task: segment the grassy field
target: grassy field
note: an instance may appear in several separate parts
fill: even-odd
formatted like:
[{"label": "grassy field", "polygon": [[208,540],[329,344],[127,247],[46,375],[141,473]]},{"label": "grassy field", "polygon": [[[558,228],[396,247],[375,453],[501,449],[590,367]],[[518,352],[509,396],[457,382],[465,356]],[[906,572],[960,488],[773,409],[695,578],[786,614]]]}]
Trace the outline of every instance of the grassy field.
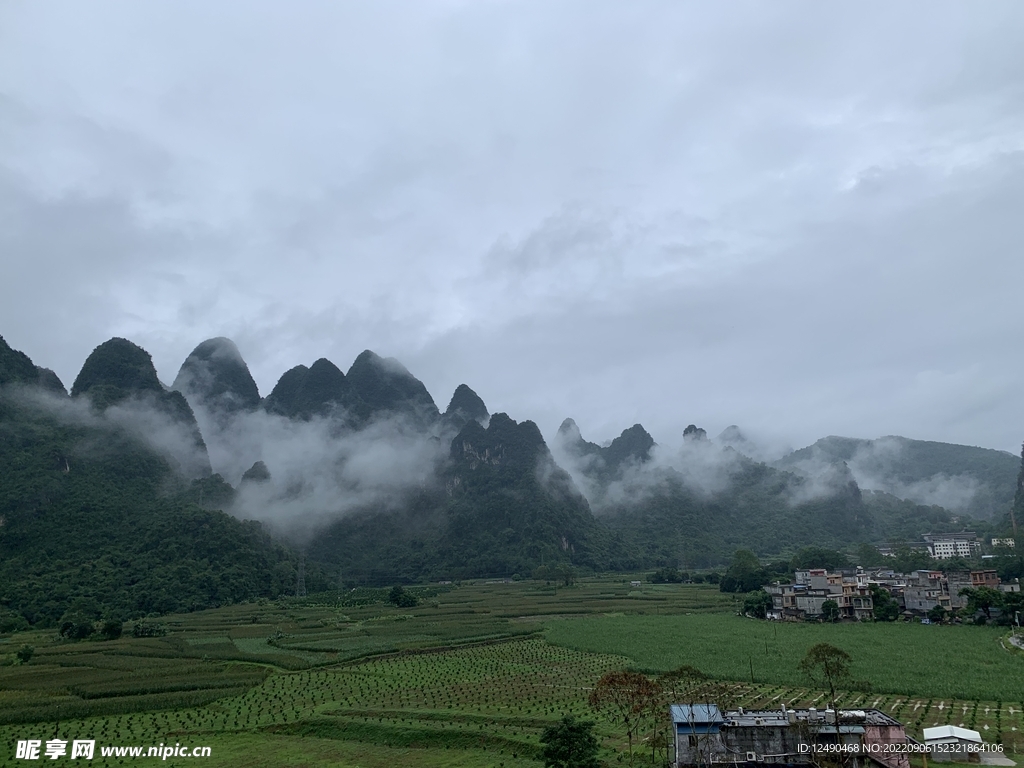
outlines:
[{"label": "grassy field", "polygon": [[627,616],[592,618],[549,624],[545,635],[550,642],[587,651],[627,655],[640,668],[664,672],[687,663],[719,679],[753,681],[785,685],[807,684],[796,667],[811,645],[824,642],[841,648],[851,655],[853,679],[867,683],[870,690],[896,694],[967,699],[1014,700],[1024,696],[1024,662],[1004,650],[998,641],[1007,630],[993,627],[923,625],[906,623],[850,624],[785,623],[763,622],[728,614],[670,616]]},{"label": "grassy field", "polygon": [[[401,609],[382,603],[384,591],[369,590],[166,617],[166,637],[62,644],[43,632],[0,637],[0,665],[26,640],[38,648],[30,664],[0,666],[0,766],[14,763],[14,743],[25,738],[96,738],[98,745],[148,746],[162,743],[212,747],[212,757],[201,761],[206,766],[457,766],[466,768],[536,766],[541,730],[569,711],[588,718],[587,693],[603,672],[631,666],[661,670],[686,662],[729,681],[736,702],[748,707],[820,704],[822,692],[806,688],[794,667],[808,645],[821,641],[835,642],[856,657],[856,676],[875,682],[872,692],[843,692],[842,705],[880,708],[905,721],[913,734],[932,724],[961,724],[983,731],[988,739],[1024,753],[1024,658],[999,650],[994,629],[898,625],[773,625],[734,617],[735,599],[707,586],[671,585],[633,588],[620,575],[556,589],[536,582],[467,584],[448,590],[422,588],[420,606]],[[615,764],[623,742],[607,724],[599,724],[605,764]],[[962,694],[941,692],[946,668],[974,680]],[[102,759],[98,753],[93,765],[133,765],[128,757]],[[195,764],[196,760],[168,758],[163,765]]]}]

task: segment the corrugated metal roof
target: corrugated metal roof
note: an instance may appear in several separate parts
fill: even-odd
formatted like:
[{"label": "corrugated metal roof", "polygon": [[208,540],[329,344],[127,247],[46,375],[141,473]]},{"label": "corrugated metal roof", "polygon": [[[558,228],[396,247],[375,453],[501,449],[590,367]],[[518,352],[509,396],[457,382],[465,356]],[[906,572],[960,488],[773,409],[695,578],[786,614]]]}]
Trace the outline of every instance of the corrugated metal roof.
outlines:
[{"label": "corrugated metal roof", "polygon": [[713,724],[721,724],[724,719],[717,705],[711,704],[677,704],[671,706],[671,715],[674,723],[700,725]]}]

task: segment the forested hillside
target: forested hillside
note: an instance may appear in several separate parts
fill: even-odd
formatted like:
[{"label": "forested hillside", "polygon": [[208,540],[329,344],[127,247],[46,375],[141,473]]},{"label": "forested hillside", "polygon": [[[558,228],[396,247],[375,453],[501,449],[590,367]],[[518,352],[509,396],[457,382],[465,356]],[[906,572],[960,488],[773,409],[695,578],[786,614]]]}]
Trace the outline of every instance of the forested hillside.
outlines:
[{"label": "forested hillside", "polygon": [[[535,423],[489,412],[483,400],[466,384],[458,386],[443,414],[424,385],[397,361],[365,350],[346,371],[326,358],[286,371],[265,398],[230,339],[204,341],[185,359],[170,389],[161,383],[148,352],[125,339],[110,339],[90,353],[68,394],[56,376],[0,340],[0,607],[7,622],[55,623],[68,612],[126,617],[205,607],[295,591],[299,558],[306,558],[306,590],[347,583],[389,584],[434,579],[529,575],[542,565],[562,573],[681,566],[689,569],[721,565],[740,547],[771,557],[814,545],[840,549],[895,539],[909,540],[955,523],[949,510],[862,488],[855,473],[863,467],[864,447],[833,440],[775,466],[760,463],[689,425],[677,450],[665,449],[638,423],[604,446],[585,440],[571,418],[563,423],[550,448]],[[965,468],[1005,495],[1000,453],[908,441],[889,474],[908,478],[953,471],[962,455]]]},{"label": "forested hillside", "polygon": [[[0,339],[0,355],[5,362],[0,373],[9,384],[0,389],[0,609],[10,622],[20,617],[33,623],[53,624],[69,611],[120,618],[214,606],[260,596],[272,597],[295,586],[295,557],[285,546],[273,542],[259,524],[243,522],[208,505],[228,506],[233,491],[216,476],[190,480],[170,453],[163,455],[140,437],[137,430],[154,427],[154,420],[133,424],[128,410],[110,419],[80,396],[73,398],[10,382],[32,380],[27,365],[16,371],[6,361],[19,357]],[[91,365],[81,387],[105,386],[104,401],[126,401],[147,387],[120,370]],[[155,409],[156,415],[166,417],[163,427],[171,429],[178,414]],[[191,426],[186,423],[183,435],[190,438]],[[112,375],[119,378],[120,386],[109,383]]]}]

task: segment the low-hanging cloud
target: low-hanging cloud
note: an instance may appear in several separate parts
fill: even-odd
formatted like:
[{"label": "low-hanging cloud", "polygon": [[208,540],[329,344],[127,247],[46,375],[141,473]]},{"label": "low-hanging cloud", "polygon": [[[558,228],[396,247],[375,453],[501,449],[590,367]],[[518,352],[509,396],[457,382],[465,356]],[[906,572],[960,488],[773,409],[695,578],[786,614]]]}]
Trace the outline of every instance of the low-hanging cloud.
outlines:
[{"label": "low-hanging cloud", "polygon": [[[147,445],[170,464],[183,478],[192,479],[209,474],[210,463],[193,426],[178,419],[159,406],[152,394],[135,395],[108,407],[101,412],[94,408],[92,401],[87,395],[75,398],[57,395],[35,387],[15,387],[8,390],[20,401],[30,406],[45,411],[63,423],[107,431],[118,430]],[[106,450],[101,443],[90,443],[79,448],[91,453]]]},{"label": "low-hanging cloud", "polygon": [[723,492],[729,488],[736,473],[747,459],[735,451],[705,439],[684,441],[680,446],[673,448],[656,444],[649,450],[649,457],[645,462],[635,458],[624,461],[617,467],[609,467],[603,457],[596,453],[582,453],[573,449],[572,435],[567,438],[557,435],[552,442],[552,452],[559,465],[565,468],[597,514],[639,503],[672,487],[682,485],[690,491],[705,497]]},{"label": "low-hanging cloud", "polygon": [[[429,434],[402,415],[376,419],[358,430],[347,429],[339,414],[300,421],[258,410],[235,412],[231,417],[193,401],[192,406],[205,443],[197,442],[196,428],[167,414],[151,395],[136,395],[98,412],[87,395],[74,398],[56,395],[34,387],[8,387],[8,391],[24,404],[42,410],[62,423],[103,431],[121,430],[162,456],[185,481],[209,475],[212,470],[238,489],[233,502],[226,510],[238,518],[260,520],[277,532],[302,543],[332,521],[357,510],[378,510],[399,507],[412,491],[432,486],[447,455],[448,437],[440,428]],[[107,449],[103,440],[88,438],[76,446],[76,454],[99,455]],[[269,468],[270,479],[242,481],[243,474],[260,460]]]},{"label": "low-hanging cloud", "polygon": [[978,479],[966,473],[952,474],[941,472],[919,479],[909,479],[901,475],[897,468],[906,450],[904,443],[898,438],[884,437],[860,443],[843,466],[816,446],[808,457],[792,464],[790,468],[804,479],[806,488],[826,490],[834,486],[840,475],[850,477],[864,490],[884,492],[923,505],[936,505],[957,513],[971,512],[972,503],[981,489]]},{"label": "low-hanging cloud", "polygon": [[[447,445],[440,435],[424,432],[402,414],[377,419],[358,430],[346,429],[342,412],[299,421],[260,410],[235,412],[230,418],[195,402],[194,409],[205,433],[213,469],[239,489],[231,512],[239,517],[263,521],[278,531],[303,541],[332,521],[357,510],[393,508],[401,504],[410,492],[431,486],[447,453]],[[241,481],[242,475],[259,460],[269,469],[270,479],[261,481]]]}]

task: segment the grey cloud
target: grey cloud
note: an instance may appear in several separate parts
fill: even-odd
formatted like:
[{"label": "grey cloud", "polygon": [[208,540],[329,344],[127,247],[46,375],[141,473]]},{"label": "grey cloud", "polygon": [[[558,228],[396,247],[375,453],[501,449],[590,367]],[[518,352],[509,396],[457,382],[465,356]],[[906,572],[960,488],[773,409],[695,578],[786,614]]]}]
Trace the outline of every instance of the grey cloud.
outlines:
[{"label": "grey cloud", "polygon": [[225,7],[150,3],[128,7],[8,5],[0,13],[6,43],[0,50],[0,325],[6,338],[69,382],[94,344],[118,334],[147,347],[166,381],[198,340],[223,334],[237,340],[264,394],[287,367],[323,356],[348,361],[366,347],[405,362],[439,400],[466,381],[496,410],[537,421],[547,435],[571,412],[589,436],[609,436],[640,420],[667,447],[694,420],[715,434],[730,423],[784,442],[804,445],[825,434],[900,434],[1017,450],[1024,414],[1017,396],[1024,373],[1013,352],[1021,343],[1021,209],[1024,205],[1024,61],[1018,52],[1024,17],[1019,3],[826,5],[654,3],[447,3],[389,6],[251,4],[245,14]]}]

